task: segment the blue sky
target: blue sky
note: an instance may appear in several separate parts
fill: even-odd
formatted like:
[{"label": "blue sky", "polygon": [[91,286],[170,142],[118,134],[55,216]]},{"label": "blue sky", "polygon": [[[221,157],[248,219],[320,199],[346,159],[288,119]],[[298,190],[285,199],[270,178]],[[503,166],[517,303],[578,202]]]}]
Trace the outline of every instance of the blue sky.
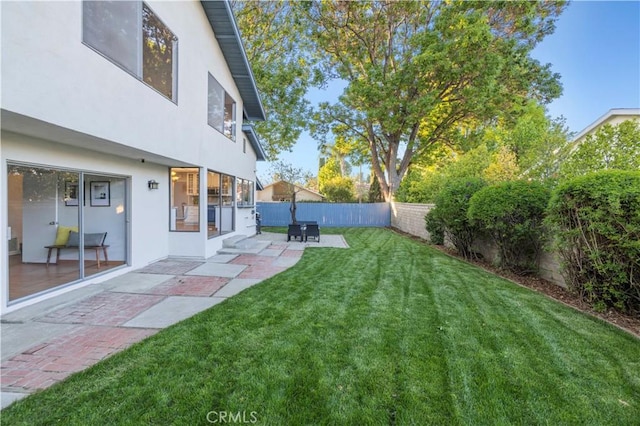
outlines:
[{"label": "blue sky", "polygon": [[[570,131],[578,133],[612,108],[640,108],[640,0],[630,1],[575,1],[569,4],[557,22],[555,32],[537,46],[531,55],[542,63],[551,63],[553,71],[560,74],[564,90],[562,96],[548,105],[548,114],[552,117],[564,116]],[[307,134],[303,134],[294,147],[292,152],[283,152],[279,158],[317,176],[318,158],[317,143]],[[315,89],[307,95],[312,104],[324,101],[334,102],[343,89],[343,83],[338,82],[321,91]],[[258,176],[263,183],[270,181],[271,170],[269,162],[258,162]]]}]

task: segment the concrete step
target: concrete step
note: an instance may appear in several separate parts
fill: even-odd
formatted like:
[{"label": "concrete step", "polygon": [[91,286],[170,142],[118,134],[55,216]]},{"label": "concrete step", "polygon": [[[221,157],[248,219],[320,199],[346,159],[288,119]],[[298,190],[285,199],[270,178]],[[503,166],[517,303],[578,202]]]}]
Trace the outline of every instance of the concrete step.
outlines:
[{"label": "concrete step", "polygon": [[234,247],[225,247],[223,241],[223,248],[216,253],[220,254],[257,254],[263,250],[270,246],[271,242],[269,241],[250,239],[252,238],[245,238],[235,243]]},{"label": "concrete step", "polygon": [[248,238],[246,235],[237,235],[230,237],[223,240],[222,245],[223,243],[223,248],[237,248],[237,245]]}]

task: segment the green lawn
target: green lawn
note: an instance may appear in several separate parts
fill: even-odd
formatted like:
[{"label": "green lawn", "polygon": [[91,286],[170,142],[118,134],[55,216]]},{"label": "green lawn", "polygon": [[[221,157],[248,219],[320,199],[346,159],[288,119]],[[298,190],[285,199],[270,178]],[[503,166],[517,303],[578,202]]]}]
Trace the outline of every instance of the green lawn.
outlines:
[{"label": "green lawn", "polygon": [[219,422],[222,411],[261,424],[286,425],[376,425],[589,424],[638,425],[640,421],[640,340],[594,318],[582,314],[531,291],[449,257],[425,245],[384,229],[342,229],[351,249],[308,248],[298,265],[192,318],[174,326],[45,391],[27,398],[2,411],[2,424],[81,424],[208,424],[207,419]]}]

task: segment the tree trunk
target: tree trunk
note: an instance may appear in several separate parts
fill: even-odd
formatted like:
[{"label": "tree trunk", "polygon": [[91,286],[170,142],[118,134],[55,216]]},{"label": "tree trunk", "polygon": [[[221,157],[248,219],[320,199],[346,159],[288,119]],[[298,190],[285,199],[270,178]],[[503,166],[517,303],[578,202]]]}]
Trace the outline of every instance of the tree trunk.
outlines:
[{"label": "tree trunk", "polygon": [[291,220],[292,224],[297,224],[296,213],[297,206],[296,205],[296,192],[295,189],[292,193],[290,209],[291,216]]}]

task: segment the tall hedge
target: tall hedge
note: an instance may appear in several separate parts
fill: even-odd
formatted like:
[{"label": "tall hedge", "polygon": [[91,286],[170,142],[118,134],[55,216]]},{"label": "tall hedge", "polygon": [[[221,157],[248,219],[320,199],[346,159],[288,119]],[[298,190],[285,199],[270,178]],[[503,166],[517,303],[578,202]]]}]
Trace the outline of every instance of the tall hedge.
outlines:
[{"label": "tall hedge", "polygon": [[525,275],[537,272],[540,253],[543,245],[543,223],[545,211],[549,198],[549,190],[537,182],[509,181],[486,187],[474,194],[469,203],[468,216],[472,224],[481,228],[489,235],[499,249],[499,262],[501,266],[517,274]]},{"label": "tall hedge", "polygon": [[435,230],[439,225],[449,239],[454,245],[459,254],[468,259],[474,257],[474,253],[471,246],[478,232],[477,227],[470,223],[467,214],[470,199],[475,193],[487,184],[481,179],[477,178],[460,178],[447,181],[446,185],[435,197],[435,208],[430,211],[425,219],[426,220],[427,230],[431,232],[430,226]]},{"label": "tall hedge", "polygon": [[554,191],[549,204],[547,222],[556,235],[555,245],[563,260],[565,277],[569,286],[598,308],[613,307],[626,312],[640,314],[640,171],[602,171],[572,179],[560,184]]}]

